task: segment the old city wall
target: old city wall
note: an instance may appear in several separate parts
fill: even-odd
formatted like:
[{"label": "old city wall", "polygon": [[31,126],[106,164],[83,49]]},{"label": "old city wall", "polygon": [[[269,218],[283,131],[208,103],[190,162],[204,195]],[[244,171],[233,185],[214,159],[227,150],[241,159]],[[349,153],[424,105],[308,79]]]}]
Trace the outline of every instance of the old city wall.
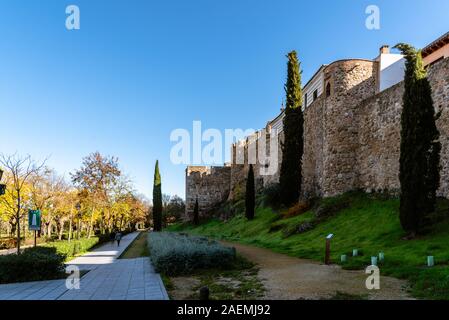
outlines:
[{"label": "old city wall", "polygon": [[[304,120],[303,197],[332,196],[356,189],[362,189],[368,192],[378,191],[399,192],[400,122],[404,89],[404,84],[400,83],[380,93],[377,93],[377,62],[362,60],[345,60],[336,62],[327,67],[325,71],[325,84],[330,84],[330,95],[324,93],[304,111]],[[207,169],[188,169],[202,167],[188,167],[186,179],[186,212],[191,214],[197,195],[199,198],[201,211],[205,212],[224,199],[232,200],[241,196],[243,192],[248,170],[247,154],[249,139],[238,152],[244,152],[245,164],[233,164],[229,167]],[[428,76],[432,89],[434,104],[437,112],[442,112],[437,124],[440,131],[440,139],[442,144],[441,163],[441,185],[437,195],[449,198],[449,59],[445,59],[431,66],[428,71]],[[274,176],[259,176],[260,165],[255,165],[256,185],[260,188],[279,181],[280,165],[282,156],[279,142],[279,167]],[[280,142],[283,138],[282,134],[277,138]]]},{"label": "old city wall", "polygon": [[208,214],[211,209],[222,202],[226,200],[229,194],[230,187],[231,169],[229,166],[219,167],[189,166],[186,170],[186,220],[190,220],[194,210],[196,199],[198,199],[200,216]]},{"label": "old city wall", "polygon": [[[399,175],[400,138],[402,99],[405,84],[401,83],[385,91],[362,102],[357,108],[358,134],[358,145],[356,167],[358,174],[358,180],[357,187],[369,192],[374,191],[387,191],[396,193],[400,190]],[[428,71],[428,78],[432,88],[433,99],[436,112],[442,112],[437,124],[440,133],[440,140],[442,144],[441,161],[441,179],[440,188],[438,192],[439,196],[449,197],[449,59],[445,59],[430,67]]]}]

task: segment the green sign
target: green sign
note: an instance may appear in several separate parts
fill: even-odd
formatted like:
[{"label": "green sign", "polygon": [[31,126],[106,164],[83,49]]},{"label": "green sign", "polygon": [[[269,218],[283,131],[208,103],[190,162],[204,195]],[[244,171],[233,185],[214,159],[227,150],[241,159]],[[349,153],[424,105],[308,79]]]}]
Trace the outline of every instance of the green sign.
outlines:
[{"label": "green sign", "polygon": [[29,230],[33,231],[31,230],[39,231],[41,226],[41,211],[39,210],[29,210],[28,214]]}]

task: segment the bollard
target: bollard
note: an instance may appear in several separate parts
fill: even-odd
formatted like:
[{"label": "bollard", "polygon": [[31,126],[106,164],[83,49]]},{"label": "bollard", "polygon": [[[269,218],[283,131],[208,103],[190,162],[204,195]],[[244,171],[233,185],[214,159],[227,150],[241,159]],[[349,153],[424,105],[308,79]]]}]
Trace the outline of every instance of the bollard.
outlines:
[{"label": "bollard", "polygon": [[428,256],[427,259],[427,266],[429,267],[433,267],[434,265],[434,257],[432,256]]},{"label": "bollard", "polygon": [[207,287],[202,287],[200,290],[199,295],[200,293],[200,300],[209,300],[209,293],[210,295],[209,288]]},{"label": "bollard", "polygon": [[328,265],[330,264],[330,241],[333,237],[333,234],[329,234],[326,238],[325,258],[325,264]]},{"label": "bollard", "polygon": [[343,263],[347,262],[347,255],[341,255],[341,262]]},{"label": "bollard", "polygon": [[353,253],[352,253],[354,257],[357,256],[358,256],[358,249],[353,249]]},{"label": "bollard", "polygon": [[380,252],[379,255],[379,262],[383,262],[385,258],[384,252]]},{"label": "bollard", "polygon": [[378,260],[379,259],[375,256],[371,257],[371,265],[373,266],[377,266]]}]

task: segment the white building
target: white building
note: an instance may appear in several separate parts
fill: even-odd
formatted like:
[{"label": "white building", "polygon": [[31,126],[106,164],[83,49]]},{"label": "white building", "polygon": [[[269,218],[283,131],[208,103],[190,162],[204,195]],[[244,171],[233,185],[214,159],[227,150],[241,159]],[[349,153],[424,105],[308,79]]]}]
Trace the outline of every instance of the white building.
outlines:
[{"label": "white building", "polygon": [[405,60],[403,54],[396,54],[390,53],[390,49],[389,46],[383,46],[380,50],[380,55],[375,59],[379,64],[379,77],[378,81],[379,85],[379,93],[403,81],[405,72]]}]

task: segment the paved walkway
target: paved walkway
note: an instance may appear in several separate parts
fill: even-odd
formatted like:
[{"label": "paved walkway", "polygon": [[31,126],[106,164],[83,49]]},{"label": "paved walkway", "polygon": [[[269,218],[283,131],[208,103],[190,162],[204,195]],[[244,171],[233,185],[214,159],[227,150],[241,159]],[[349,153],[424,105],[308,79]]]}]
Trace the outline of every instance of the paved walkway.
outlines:
[{"label": "paved walkway", "polygon": [[168,296],[159,274],[155,273],[149,258],[125,259],[117,259],[137,236],[138,232],[124,236],[118,248],[116,243],[106,244],[88,253],[69,262],[68,265],[76,265],[82,270],[90,270],[80,281],[80,289],[67,290],[65,279],[0,285],[0,300],[168,300]]}]

